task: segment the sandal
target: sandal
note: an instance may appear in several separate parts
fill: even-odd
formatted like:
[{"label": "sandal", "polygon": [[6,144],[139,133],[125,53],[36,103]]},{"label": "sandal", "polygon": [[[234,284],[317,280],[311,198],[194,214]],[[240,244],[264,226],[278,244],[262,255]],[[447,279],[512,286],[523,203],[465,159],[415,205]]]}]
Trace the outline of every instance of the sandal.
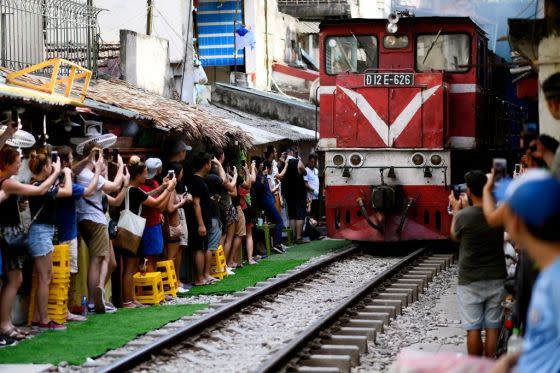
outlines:
[{"label": "sandal", "polygon": [[4,337],[13,339],[17,341],[23,340],[26,339],[27,336],[18,332],[15,327],[13,327],[7,331],[0,331],[0,335]]},{"label": "sandal", "polygon": [[29,331],[25,331],[20,329],[16,327],[12,328],[18,333],[23,335],[27,337],[28,335],[29,337],[30,333]]},{"label": "sandal", "polygon": [[135,301],[129,301],[127,302],[123,302],[122,307],[123,308],[129,308],[131,309],[138,308],[134,302]]}]

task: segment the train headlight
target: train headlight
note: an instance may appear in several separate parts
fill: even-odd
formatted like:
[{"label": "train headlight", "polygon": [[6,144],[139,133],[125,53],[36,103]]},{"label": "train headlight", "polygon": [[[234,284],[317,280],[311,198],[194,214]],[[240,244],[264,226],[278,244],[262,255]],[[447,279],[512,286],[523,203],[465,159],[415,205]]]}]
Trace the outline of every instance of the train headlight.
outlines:
[{"label": "train headlight", "polygon": [[343,166],[345,162],[345,157],[341,154],[337,154],[333,156],[332,161],[335,166]]},{"label": "train headlight", "polygon": [[388,23],[386,27],[386,29],[390,34],[394,34],[398,31],[398,27],[396,23]]},{"label": "train headlight", "polygon": [[364,159],[362,155],[358,153],[352,153],[349,159],[350,164],[354,167],[358,167],[362,166]]},{"label": "train headlight", "polygon": [[416,166],[420,166],[424,165],[425,161],[424,155],[420,153],[415,153],[411,158],[412,163]]},{"label": "train headlight", "polygon": [[432,154],[430,158],[430,163],[434,166],[439,166],[443,161],[443,159],[441,155],[437,154]]}]

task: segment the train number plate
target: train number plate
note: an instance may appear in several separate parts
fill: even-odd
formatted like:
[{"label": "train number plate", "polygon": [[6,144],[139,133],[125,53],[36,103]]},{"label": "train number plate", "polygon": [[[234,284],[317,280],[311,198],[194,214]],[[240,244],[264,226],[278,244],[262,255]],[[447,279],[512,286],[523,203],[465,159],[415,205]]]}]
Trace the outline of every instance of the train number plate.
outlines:
[{"label": "train number plate", "polygon": [[369,86],[414,86],[414,73],[366,73],[364,85]]}]

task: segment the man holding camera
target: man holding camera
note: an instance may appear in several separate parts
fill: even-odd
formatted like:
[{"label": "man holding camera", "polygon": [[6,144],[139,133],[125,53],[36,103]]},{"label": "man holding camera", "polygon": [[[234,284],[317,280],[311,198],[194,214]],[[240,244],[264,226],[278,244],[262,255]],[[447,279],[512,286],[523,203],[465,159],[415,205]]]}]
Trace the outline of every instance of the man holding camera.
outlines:
[{"label": "man holding camera", "polygon": [[[503,229],[491,228],[485,220],[482,208],[482,191],[487,179],[485,173],[479,170],[474,170],[465,174],[465,180],[467,187],[466,194],[461,194],[458,199],[451,192],[449,199],[452,208],[453,218],[451,229],[451,237],[460,242],[459,257],[459,278],[457,290],[457,297],[463,326],[467,331],[467,350],[470,355],[493,357],[495,354],[496,344],[502,320],[502,311],[501,302],[506,294],[502,284],[507,275],[503,250]],[[484,327],[486,331],[486,342],[483,347],[481,336],[481,331]]]}]

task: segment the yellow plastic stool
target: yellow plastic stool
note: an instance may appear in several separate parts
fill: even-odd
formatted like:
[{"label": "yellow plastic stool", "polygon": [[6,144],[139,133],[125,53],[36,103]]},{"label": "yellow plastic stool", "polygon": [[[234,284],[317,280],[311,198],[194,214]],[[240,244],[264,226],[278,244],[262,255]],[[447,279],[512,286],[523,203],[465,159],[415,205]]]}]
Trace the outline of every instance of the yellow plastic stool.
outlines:
[{"label": "yellow plastic stool", "polygon": [[165,261],[158,261],[156,264],[156,270],[161,273],[163,285],[164,293],[165,295],[169,295],[176,298],[177,292],[177,279],[173,261],[171,260],[167,260]]},{"label": "yellow plastic stool", "polygon": [[282,231],[287,233],[287,245],[289,246],[293,246],[294,244],[294,232],[292,228],[290,227],[284,227]]},{"label": "yellow plastic stool", "polygon": [[[69,246],[65,244],[61,245],[55,245],[52,254],[53,267],[52,268],[52,279],[49,288],[49,294],[47,308],[48,316],[51,320],[61,324],[66,322],[68,306],[68,292],[70,284],[70,267]],[[32,321],[35,309],[35,305],[37,292],[38,280],[36,273],[32,274],[32,285],[28,313],[28,326]]]},{"label": "yellow plastic stool", "polygon": [[222,279],[227,276],[227,265],[222,245],[220,245],[217,250],[211,252],[211,264],[210,262],[211,270],[211,276],[215,278]]},{"label": "yellow plastic stool", "polygon": [[143,304],[158,304],[164,301],[164,293],[161,272],[149,272],[143,275],[139,272],[133,276],[133,284],[135,293],[135,297],[137,301]]}]

